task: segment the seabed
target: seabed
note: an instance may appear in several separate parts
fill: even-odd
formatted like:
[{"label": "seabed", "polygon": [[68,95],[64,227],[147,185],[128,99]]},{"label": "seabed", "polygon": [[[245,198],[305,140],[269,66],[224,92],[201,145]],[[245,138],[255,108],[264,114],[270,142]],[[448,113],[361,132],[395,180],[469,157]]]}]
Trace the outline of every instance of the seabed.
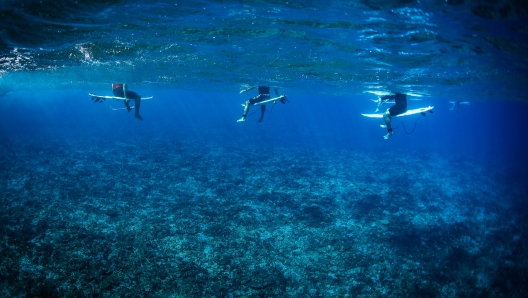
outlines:
[{"label": "seabed", "polygon": [[298,148],[256,147],[247,144],[219,145],[196,142],[175,142],[154,139],[146,143],[138,141],[11,141],[0,144],[1,189],[0,296],[9,297],[299,297],[524,297],[528,292],[526,231],[527,189],[522,182],[498,168],[487,168],[467,160],[443,157],[433,154],[413,154],[393,151],[382,154],[357,151]]}]

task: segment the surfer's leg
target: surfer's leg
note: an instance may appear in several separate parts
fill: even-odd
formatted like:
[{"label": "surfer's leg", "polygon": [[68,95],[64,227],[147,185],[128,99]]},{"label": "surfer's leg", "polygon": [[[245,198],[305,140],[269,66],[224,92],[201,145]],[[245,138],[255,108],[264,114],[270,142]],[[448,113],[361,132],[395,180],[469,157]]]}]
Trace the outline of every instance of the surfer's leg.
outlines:
[{"label": "surfer's leg", "polygon": [[390,132],[392,131],[391,124],[391,117],[389,112],[387,111],[388,112],[384,113],[383,118],[386,124],[386,127],[389,133]]},{"label": "surfer's leg", "polygon": [[250,108],[250,104],[249,100],[247,101],[246,101],[244,109],[243,115],[242,115],[244,119],[246,118],[247,114],[248,113]]},{"label": "surfer's leg", "polygon": [[144,119],[140,116],[139,112],[140,108],[141,98],[140,96],[136,96],[135,99],[135,116],[133,117],[140,119],[138,120],[142,120]]},{"label": "surfer's leg", "polygon": [[242,118],[239,118],[241,119],[237,120],[237,122],[241,122],[245,121],[245,119],[250,108],[250,101],[248,101],[250,100],[246,101],[243,114],[242,113]]},{"label": "surfer's leg", "polygon": [[262,120],[263,120],[266,108],[266,105],[261,105],[261,116],[259,120],[258,121],[258,122],[262,122]]},{"label": "surfer's leg", "polygon": [[387,135],[384,136],[385,139],[389,139],[392,136],[393,132],[391,125],[391,116],[389,110],[388,110],[384,113],[383,118],[386,124],[387,131],[388,131]]},{"label": "surfer's leg", "polygon": [[124,103],[126,108],[129,113],[131,109],[129,105],[129,101],[128,100],[124,100]]}]

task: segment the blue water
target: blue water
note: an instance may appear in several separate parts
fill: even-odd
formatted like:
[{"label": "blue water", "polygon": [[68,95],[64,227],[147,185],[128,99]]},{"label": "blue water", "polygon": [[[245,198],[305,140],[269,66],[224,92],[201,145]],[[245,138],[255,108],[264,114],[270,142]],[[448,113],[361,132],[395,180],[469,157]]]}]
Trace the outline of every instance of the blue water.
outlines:
[{"label": "blue water", "polygon": [[[86,90],[43,91],[36,93],[23,92],[6,95],[3,99],[1,126],[3,138],[70,138],[129,139],[158,138],[196,140],[224,144],[248,142],[257,146],[270,144],[277,146],[305,146],[323,149],[370,150],[388,151],[399,150],[414,154],[426,152],[440,153],[445,156],[473,159],[481,163],[500,163],[504,166],[519,167],[526,164],[527,157],[524,153],[524,129],[520,122],[528,108],[525,103],[511,102],[476,102],[451,111],[451,104],[444,98],[433,97],[417,101],[409,101],[409,108],[435,106],[434,113],[424,117],[416,115],[392,119],[396,137],[384,142],[382,138],[386,131],[378,127],[384,120],[361,117],[361,113],[374,113],[376,104],[370,101],[376,97],[367,95],[351,97],[306,94],[301,90],[291,90],[287,95],[291,103],[268,105],[263,124],[257,122],[260,114],[259,107],[252,107],[247,123],[236,123],[243,111],[242,104],[252,95],[222,92],[200,92],[185,90],[149,90],[135,89],[140,93],[154,96],[153,100],[142,101],[141,111],[144,121],[139,121],[133,117],[134,110],[127,114],[122,102],[110,101],[101,104],[90,101]],[[102,90],[100,94],[111,94]]]},{"label": "blue water", "polygon": [[[526,296],[528,165],[525,119],[528,109],[525,88],[527,82],[526,5],[515,1],[180,1],[134,1],[3,1],[0,25],[0,232],[0,294],[5,297],[124,296],[153,297],[391,297]],[[434,106],[433,113],[393,118],[394,136],[384,141],[383,120],[361,116],[375,111],[378,96],[398,92],[407,93],[409,109]],[[259,123],[259,106],[252,107],[246,122],[238,123],[245,101],[257,94],[256,90],[238,93],[251,85],[270,85],[289,97],[289,104],[269,104],[263,122]],[[154,99],[141,101],[141,122],[118,101],[93,102],[87,94],[111,95],[111,83],[126,82],[129,89]],[[453,99],[471,103],[450,111]]]}]

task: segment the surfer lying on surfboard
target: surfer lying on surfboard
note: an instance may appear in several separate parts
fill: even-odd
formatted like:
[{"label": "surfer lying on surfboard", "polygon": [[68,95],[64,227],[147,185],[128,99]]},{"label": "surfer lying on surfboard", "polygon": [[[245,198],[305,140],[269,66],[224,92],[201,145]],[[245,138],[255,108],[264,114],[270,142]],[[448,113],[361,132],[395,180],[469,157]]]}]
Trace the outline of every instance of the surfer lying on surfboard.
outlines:
[{"label": "surfer lying on surfboard", "polygon": [[[236,122],[244,122],[246,118],[249,111],[251,105],[261,105],[261,116],[258,122],[262,122],[266,108],[265,104],[271,102],[276,103],[277,100],[284,104],[288,101],[285,95],[278,96],[278,88],[275,88],[275,92],[278,97],[274,98],[270,98],[270,86],[259,86],[258,89],[259,94],[247,100],[244,106],[244,111],[241,118]],[[242,93],[257,88],[256,86],[252,86],[245,89],[239,92]]]}]

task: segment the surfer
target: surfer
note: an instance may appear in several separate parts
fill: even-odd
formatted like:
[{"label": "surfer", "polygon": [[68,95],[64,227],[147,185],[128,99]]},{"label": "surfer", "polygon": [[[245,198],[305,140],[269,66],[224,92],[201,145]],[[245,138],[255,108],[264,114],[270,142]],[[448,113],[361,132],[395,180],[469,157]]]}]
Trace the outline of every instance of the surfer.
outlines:
[{"label": "surfer", "polygon": [[[241,118],[236,122],[244,122],[250,109],[250,105],[255,105],[265,101],[270,100],[270,86],[258,86],[258,90],[259,94],[247,100],[244,106],[244,111]],[[261,116],[258,122],[262,122],[265,112],[266,108],[266,104],[261,104]],[[251,86],[239,92],[241,93],[246,92],[257,88],[257,86]],[[280,96],[279,99],[281,103],[285,104],[287,100],[286,96]],[[278,93],[277,89],[275,89],[275,93],[279,94]]]},{"label": "surfer", "polygon": [[405,94],[400,93],[396,92],[398,93],[391,95],[386,95],[379,98],[380,102],[378,106],[381,106],[382,102],[390,100],[395,100],[395,105],[391,106],[383,115],[383,118],[386,124],[387,125],[382,125],[383,128],[387,128],[388,132],[384,137],[385,140],[388,140],[393,134],[393,130],[391,126],[391,121],[392,117],[407,112],[407,98]]},{"label": "surfer", "polygon": [[124,103],[126,108],[129,113],[131,109],[129,105],[129,100],[134,99],[135,103],[134,107],[135,109],[135,113],[134,117],[140,119],[138,120],[143,120],[142,115],[141,117],[139,113],[141,98],[141,96],[135,92],[127,90],[127,88],[126,84],[114,83],[112,86],[114,96],[119,97],[123,97],[125,98]]},{"label": "surfer", "polygon": [[469,102],[462,102],[458,100],[454,101],[448,101],[453,105],[450,110],[454,110],[456,106],[457,110],[460,109],[460,105],[463,104],[468,105],[471,103]]}]

